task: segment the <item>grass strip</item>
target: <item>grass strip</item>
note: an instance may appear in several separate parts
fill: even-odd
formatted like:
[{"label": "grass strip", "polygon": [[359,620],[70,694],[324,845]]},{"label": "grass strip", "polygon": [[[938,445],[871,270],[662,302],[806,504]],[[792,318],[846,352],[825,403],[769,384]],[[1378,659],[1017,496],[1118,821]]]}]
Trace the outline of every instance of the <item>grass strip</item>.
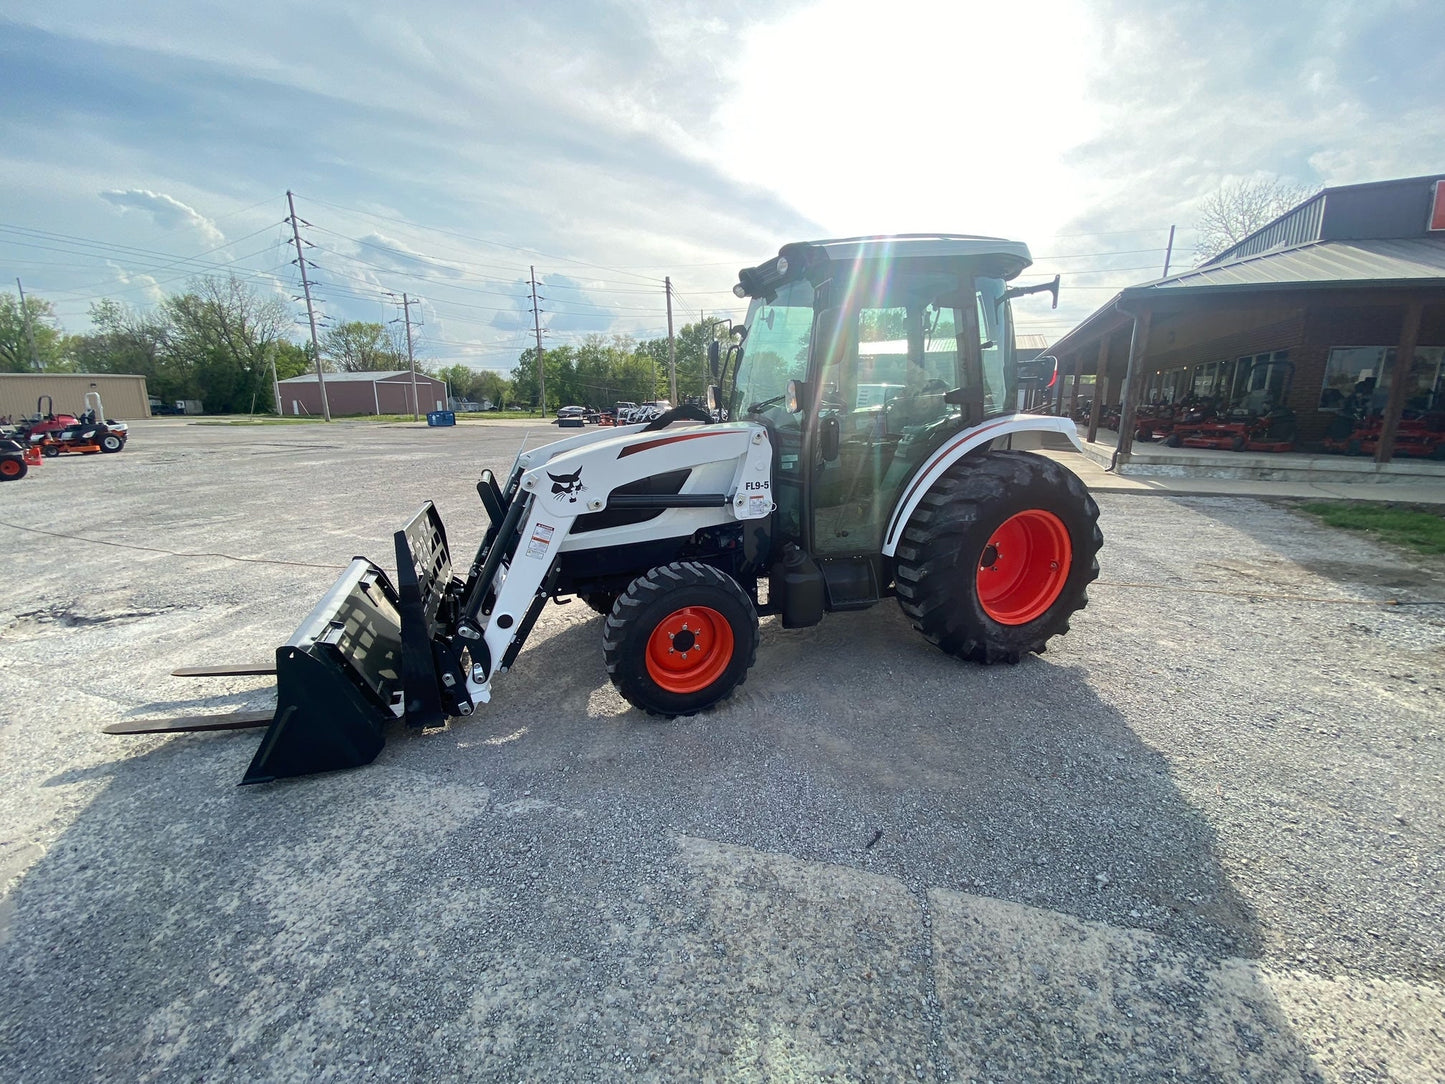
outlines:
[{"label": "grass strip", "polygon": [[1303,503],[1298,507],[1332,527],[1363,532],[1389,543],[1423,554],[1436,555],[1445,554],[1445,513],[1438,509],[1367,502],[1332,501]]}]

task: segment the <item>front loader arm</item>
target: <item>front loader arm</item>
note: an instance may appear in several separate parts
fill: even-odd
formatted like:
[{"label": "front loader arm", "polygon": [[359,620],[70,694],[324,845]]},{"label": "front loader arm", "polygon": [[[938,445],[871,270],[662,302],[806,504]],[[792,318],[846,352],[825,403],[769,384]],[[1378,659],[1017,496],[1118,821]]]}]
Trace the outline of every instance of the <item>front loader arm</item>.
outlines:
[{"label": "front loader arm", "polygon": [[560,551],[579,516],[605,510],[618,489],[657,474],[724,462],[734,464],[730,485],[714,494],[688,494],[683,504],[678,497],[657,497],[658,507],[726,508],[732,520],[765,519],[773,510],[770,481],[771,449],[763,428],[745,422],[626,434],[616,439],[574,448],[531,467],[521,463],[514,490],[510,483],[493,509],[494,528],[475,565],[478,570],[462,600],[456,635],[467,643],[473,665],[467,691],[477,700],[489,700],[491,675],[509,669],[547,600],[554,592]]}]

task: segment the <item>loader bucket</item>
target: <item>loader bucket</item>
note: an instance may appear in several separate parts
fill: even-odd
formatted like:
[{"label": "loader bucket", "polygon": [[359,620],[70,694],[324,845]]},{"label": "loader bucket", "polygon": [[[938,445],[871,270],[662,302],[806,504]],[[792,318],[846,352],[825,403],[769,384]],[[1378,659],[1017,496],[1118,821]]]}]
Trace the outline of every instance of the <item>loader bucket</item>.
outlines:
[{"label": "loader bucket", "polygon": [[381,568],[357,556],[285,644],[276,650],[277,707],[272,721],[242,781],[243,785],[364,765],[373,761],[384,745],[384,727],[401,716],[403,653],[399,597]]}]

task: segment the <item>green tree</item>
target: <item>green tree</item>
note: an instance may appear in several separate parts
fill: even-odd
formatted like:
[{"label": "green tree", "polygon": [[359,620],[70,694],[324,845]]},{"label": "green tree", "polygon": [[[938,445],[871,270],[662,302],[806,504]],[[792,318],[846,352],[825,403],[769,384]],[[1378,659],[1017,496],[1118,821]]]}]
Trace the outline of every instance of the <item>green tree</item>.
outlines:
[{"label": "green tree", "polygon": [[510,381],[500,373],[493,370],[482,370],[477,375],[477,381],[473,394],[477,401],[489,401],[496,409],[505,409],[512,401],[512,386]]},{"label": "green tree", "polygon": [[520,355],[518,364],[511,373],[516,402],[547,412],[572,403],[576,388],[575,349],[569,345],[544,350],[547,403],[540,406],[535,348],[529,348]]},{"label": "green tree", "polygon": [[458,363],[453,365],[437,369],[431,375],[446,382],[451,396],[458,399],[474,398],[478,373],[466,365]]},{"label": "green tree", "polygon": [[271,347],[281,339],[281,330],[290,324],[289,308],[281,297],[262,295],[234,276],[226,278],[209,277],[194,281],[186,294],[172,295],[160,304],[159,315],[165,330],[165,352],[178,373],[182,373],[210,412],[242,413],[271,402],[270,363]]},{"label": "green tree", "polygon": [[314,372],[313,352],[309,342],[303,345],[287,340],[278,340],[275,344],[274,358],[277,379],[283,380],[309,373]]},{"label": "green tree", "polygon": [[193,391],[185,375],[174,371],[165,352],[166,329],[151,315],[142,314],[111,299],[103,299],[90,305],[89,316],[94,329],[92,333],[67,337],[66,348],[77,371],[138,375],[145,376],[150,393],[163,399],[186,398]]},{"label": "green tree", "polygon": [[328,330],[321,340],[322,355],[330,365],[343,372],[382,371],[408,369],[405,352],[398,352],[383,324],[359,321],[348,321]]},{"label": "green tree", "polygon": [[25,318],[28,314],[36,352],[42,371],[63,371],[71,368],[64,349],[64,338],[51,301],[27,295],[23,312],[17,294],[0,294],[0,372],[35,372],[37,367],[33,364]]},{"label": "green tree", "polygon": [[[726,326],[722,320],[706,319],[694,324],[684,325],[674,336],[674,353],[677,375],[679,402],[702,401],[707,386],[711,381],[707,360],[707,344],[720,334],[718,329]],[[658,386],[648,398],[668,396],[670,385],[668,366],[669,351],[667,337],[644,341],[639,347],[639,352],[656,363],[658,370]]]},{"label": "green tree", "polygon": [[464,364],[458,363],[435,371],[432,375],[447,382],[453,397],[460,399],[470,399],[479,403],[488,402],[499,408],[504,407],[511,398],[511,383],[501,374],[491,370],[476,370]]}]

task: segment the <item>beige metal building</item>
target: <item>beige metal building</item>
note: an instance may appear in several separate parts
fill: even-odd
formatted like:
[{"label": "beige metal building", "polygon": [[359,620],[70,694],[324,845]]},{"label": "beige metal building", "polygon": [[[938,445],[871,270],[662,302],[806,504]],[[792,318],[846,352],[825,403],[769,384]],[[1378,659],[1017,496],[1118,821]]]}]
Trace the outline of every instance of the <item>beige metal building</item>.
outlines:
[{"label": "beige metal building", "polygon": [[0,373],[0,417],[24,417],[36,413],[38,398],[48,395],[52,398],[54,410],[78,414],[86,408],[86,393],[95,392],[101,396],[105,415],[113,419],[128,420],[150,417],[146,377],[135,375],[57,373]]}]

